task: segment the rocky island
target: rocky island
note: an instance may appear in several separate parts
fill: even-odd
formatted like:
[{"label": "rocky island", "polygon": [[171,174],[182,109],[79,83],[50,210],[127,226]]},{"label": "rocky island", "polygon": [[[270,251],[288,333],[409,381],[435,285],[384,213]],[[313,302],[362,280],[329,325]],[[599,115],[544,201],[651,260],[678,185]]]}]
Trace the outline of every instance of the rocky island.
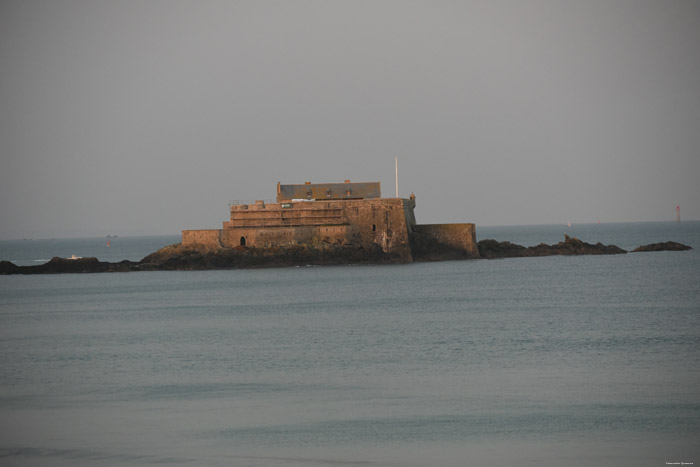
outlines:
[{"label": "rocky island", "polygon": [[[241,247],[213,249],[195,249],[179,244],[163,247],[139,261],[103,262],[95,258],[85,258],[67,259],[55,257],[45,264],[30,266],[18,266],[8,261],[0,261],[0,274],[40,274],[191,270],[236,269],[297,266],[302,265],[385,264],[403,263],[401,256],[389,254],[377,248],[369,251],[359,247],[324,245],[294,245],[272,248]],[[477,242],[480,258],[489,259],[567,255],[603,255],[626,254],[627,251],[614,245],[590,244],[566,235],[564,241],[553,245],[541,244],[530,247],[488,239]],[[416,256],[415,261],[427,261],[468,259],[461,252],[448,249],[438,244],[432,248],[424,243],[421,248],[422,255]],[[673,241],[642,246],[632,251],[637,252],[670,250],[675,251],[692,249],[688,246]]]},{"label": "rocky island", "polygon": [[[413,194],[408,198],[382,198],[380,182],[352,183],[347,179],[342,183],[284,185],[278,182],[276,201],[271,203],[262,200],[229,204],[229,219],[223,222],[222,229],[183,230],[181,243],[162,248],[139,261],[103,262],[95,258],[54,258],[44,264],[32,266],[19,266],[7,261],[0,261],[0,274],[33,274],[222,269],[280,267],[308,265],[385,264],[485,258],[489,259],[561,255],[594,255],[625,254],[625,250],[613,245],[591,244],[566,236],[563,242],[552,245],[542,244],[530,247],[492,240],[476,241],[475,225],[471,223],[417,224],[415,217],[416,198]],[[649,251],[690,249],[684,245],[668,242],[641,247],[634,251]]]}]

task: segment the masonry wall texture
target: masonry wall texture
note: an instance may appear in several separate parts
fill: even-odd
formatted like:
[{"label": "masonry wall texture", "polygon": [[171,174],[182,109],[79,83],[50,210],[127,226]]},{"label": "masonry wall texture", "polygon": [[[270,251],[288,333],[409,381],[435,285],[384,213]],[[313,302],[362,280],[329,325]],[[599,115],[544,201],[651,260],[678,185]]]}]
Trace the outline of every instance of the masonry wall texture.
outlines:
[{"label": "masonry wall texture", "polygon": [[[414,212],[416,198],[381,198],[377,192],[379,183],[354,184],[347,181],[343,184],[332,184],[278,185],[278,202],[270,204],[258,201],[253,204],[238,204],[230,206],[230,219],[224,222],[221,230],[183,230],[182,235],[182,245],[198,249],[213,249],[243,247],[270,248],[288,245],[319,244],[354,246],[371,251],[382,251],[395,257],[399,263],[417,260],[449,259],[446,255],[454,257],[479,258],[476,242],[474,224],[443,224],[417,225]],[[310,193],[326,193],[327,199],[285,199],[283,195],[297,195],[307,186]],[[363,193],[370,197],[362,199],[342,198],[348,192],[357,196]]]},{"label": "masonry wall texture", "polygon": [[221,230],[182,230],[182,244],[189,246],[202,248],[220,248],[224,246],[219,241]]},{"label": "masonry wall texture", "polygon": [[432,224],[416,225],[414,229],[413,242],[413,251],[415,256],[428,260],[454,259],[455,257],[462,256],[466,258],[479,258],[479,252],[477,246],[474,224],[460,223],[453,224]]}]

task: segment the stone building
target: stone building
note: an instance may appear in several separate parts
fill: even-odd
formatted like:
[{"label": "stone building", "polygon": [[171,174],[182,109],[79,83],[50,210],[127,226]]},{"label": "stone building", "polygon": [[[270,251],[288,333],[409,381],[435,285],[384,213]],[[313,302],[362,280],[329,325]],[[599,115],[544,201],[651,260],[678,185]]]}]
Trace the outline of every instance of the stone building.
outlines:
[{"label": "stone building", "polygon": [[444,259],[442,255],[478,258],[475,236],[474,224],[444,224],[422,225],[416,224],[414,210],[416,205],[414,195],[410,199],[396,198],[381,198],[380,182],[354,183],[347,180],[343,183],[314,184],[310,183],[287,185],[277,184],[277,196],[275,204],[263,202],[234,204],[230,205],[230,219],[224,222],[221,230],[182,230],[182,245],[196,248],[222,248],[245,247],[267,248],[298,244],[323,244],[361,247],[371,251],[379,249],[406,262],[416,259]]}]

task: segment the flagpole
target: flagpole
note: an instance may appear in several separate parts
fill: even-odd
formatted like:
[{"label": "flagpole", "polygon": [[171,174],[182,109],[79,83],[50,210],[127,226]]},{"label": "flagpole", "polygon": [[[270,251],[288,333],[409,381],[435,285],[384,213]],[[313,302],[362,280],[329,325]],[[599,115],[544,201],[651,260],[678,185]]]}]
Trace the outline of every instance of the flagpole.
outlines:
[{"label": "flagpole", "polygon": [[395,157],[395,176],[396,185],[395,195],[397,199],[399,197],[398,184],[398,157]]}]

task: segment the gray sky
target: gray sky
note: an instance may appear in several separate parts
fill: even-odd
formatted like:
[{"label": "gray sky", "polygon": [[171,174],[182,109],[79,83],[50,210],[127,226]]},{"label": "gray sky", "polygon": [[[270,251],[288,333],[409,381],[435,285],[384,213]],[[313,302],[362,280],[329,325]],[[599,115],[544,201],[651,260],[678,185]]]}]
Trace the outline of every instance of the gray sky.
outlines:
[{"label": "gray sky", "polygon": [[0,11],[0,238],[167,234],[190,228],[219,228],[227,216],[227,204],[234,199],[274,198],[277,180],[287,183],[381,180],[384,196],[394,196],[394,157],[399,156],[400,196],[416,192],[418,223],[471,222],[482,225],[674,220],[677,203],[685,219],[700,219],[700,2],[696,0],[508,1],[189,1],[3,0]]}]

